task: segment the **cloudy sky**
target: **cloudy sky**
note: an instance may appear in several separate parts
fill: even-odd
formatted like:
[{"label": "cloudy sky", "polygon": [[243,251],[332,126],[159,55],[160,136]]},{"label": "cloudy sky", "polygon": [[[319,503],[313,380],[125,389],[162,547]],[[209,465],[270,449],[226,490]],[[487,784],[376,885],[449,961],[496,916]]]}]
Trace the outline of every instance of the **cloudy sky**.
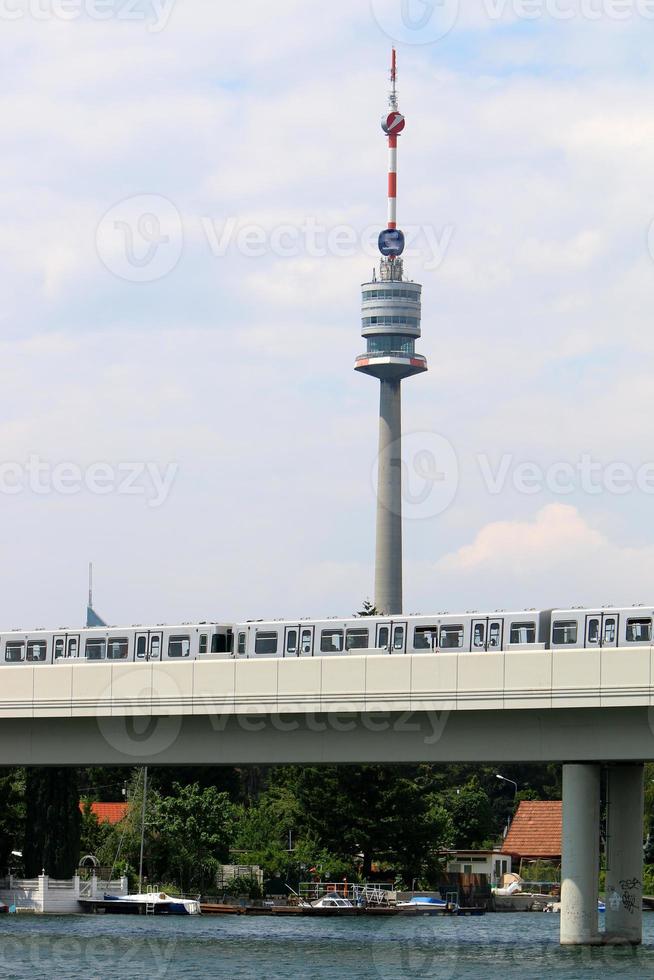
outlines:
[{"label": "cloudy sky", "polygon": [[469,0],[432,5],[418,0],[339,0],[326,6],[299,0],[142,0],[0,0],[1,402],[0,503],[4,564],[0,618],[4,627],[80,623],[84,613],[87,561],[95,562],[96,607],[111,623],[327,615],[353,611],[373,588],[377,384],[352,372],[360,351],[359,288],[375,262],[371,241],[385,220],[386,150],[378,120],[385,106],[390,46],[399,44],[401,107],[409,120],[400,147],[400,221],[412,238],[406,273],[424,285],[423,351],[431,370],[404,387],[406,610],[424,611],[654,600],[654,334],[654,231],[654,4],[641,0]]}]

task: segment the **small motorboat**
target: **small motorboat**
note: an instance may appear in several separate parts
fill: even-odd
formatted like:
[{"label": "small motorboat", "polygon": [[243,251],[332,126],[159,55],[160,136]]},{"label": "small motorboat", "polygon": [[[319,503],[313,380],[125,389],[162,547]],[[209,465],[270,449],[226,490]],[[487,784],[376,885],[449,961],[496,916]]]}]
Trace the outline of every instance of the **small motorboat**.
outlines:
[{"label": "small motorboat", "polygon": [[[444,914],[448,908],[448,902],[440,898],[425,896],[415,896],[405,902],[398,902],[396,908],[400,914],[419,915],[429,915]],[[450,908],[453,903],[449,903]]]},{"label": "small motorboat", "polygon": [[361,914],[364,910],[362,906],[357,906],[347,898],[337,892],[328,892],[316,901],[312,902],[303,902],[301,906],[303,914],[320,916],[357,915]]}]

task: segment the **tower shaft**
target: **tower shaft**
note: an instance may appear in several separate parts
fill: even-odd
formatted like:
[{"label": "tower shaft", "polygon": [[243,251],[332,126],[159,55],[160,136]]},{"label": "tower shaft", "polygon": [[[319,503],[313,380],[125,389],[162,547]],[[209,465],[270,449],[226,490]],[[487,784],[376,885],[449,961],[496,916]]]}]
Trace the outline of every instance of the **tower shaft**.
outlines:
[{"label": "tower shaft", "polygon": [[401,380],[380,379],[380,410],[376,542],[375,590],[375,606],[380,613],[386,615],[402,614],[403,604],[402,504],[401,415]]}]

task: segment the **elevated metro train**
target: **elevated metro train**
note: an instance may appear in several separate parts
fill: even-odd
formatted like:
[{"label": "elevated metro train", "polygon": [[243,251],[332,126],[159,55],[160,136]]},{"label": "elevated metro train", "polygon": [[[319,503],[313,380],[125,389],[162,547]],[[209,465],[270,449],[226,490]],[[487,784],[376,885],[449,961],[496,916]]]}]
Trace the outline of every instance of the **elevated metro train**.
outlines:
[{"label": "elevated metro train", "polygon": [[106,661],[134,662],[227,659],[301,658],[321,656],[491,653],[516,651],[615,648],[651,645],[654,619],[654,607],[633,606],[624,608],[532,610],[513,612],[476,613],[316,620],[231,623],[205,622],[167,626],[97,627],[93,628],[25,631],[17,630],[0,634],[0,666],[28,664],[36,665],[96,663]]}]

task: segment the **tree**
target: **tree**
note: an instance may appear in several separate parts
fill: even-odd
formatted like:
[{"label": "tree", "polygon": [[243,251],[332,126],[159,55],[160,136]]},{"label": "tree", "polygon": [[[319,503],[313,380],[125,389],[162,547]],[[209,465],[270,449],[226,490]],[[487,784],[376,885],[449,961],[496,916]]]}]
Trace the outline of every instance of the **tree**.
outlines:
[{"label": "tree", "polygon": [[237,829],[234,844],[235,849],[242,852],[244,864],[259,864],[270,876],[282,876],[286,874],[291,863],[296,863],[297,859],[292,856],[289,849],[289,840],[297,847],[299,842],[297,838],[300,819],[300,808],[297,798],[287,786],[275,785],[260,795],[259,799],[250,806],[243,806],[238,809],[236,825]]},{"label": "tree", "polygon": [[80,829],[80,856],[90,855],[97,856],[102,850],[105,843],[111,835],[111,824],[106,822],[100,823],[97,816],[93,811],[91,801],[83,801]]},{"label": "tree", "polygon": [[25,841],[23,851],[25,871],[28,877],[37,877],[43,869],[50,877],[63,879],[72,877],[78,866],[80,851],[80,836],[81,816],[79,806],[79,790],[77,769],[50,767],[28,769],[26,775],[26,812]]},{"label": "tree", "polygon": [[235,810],[227,794],[219,792],[213,787],[207,787],[201,790],[198,783],[185,786],[173,784],[173,796],[159,798],[156,814],[157,834],[154,863],[157,868],[177,871],[178,880],[182,889],[198,888],[202,891],[207,878],[215,873],[218,865],[228,861],[230,844],[233,837]]},{"label": "tree", "polygon": [[429,794],[431,778],[429,767],[345,766],[335,767],[288,769],[285,775],[297,798],[300,810],[302,836],[313,839],[328,852],[348,862],[352,869],[359,861],[362,878],[370,878],[374,861],[381,861],[395,867],[406,881],[430,874],[434,866],[434,852],[451,843],[452,831],[448,816]]},{"label": "tree", "polygon": [[361,610],[355,614],[358,617],[373,617],[380,616],[380,613],[370,599],[364,599],[362,610]]},{"label": "tree", "polygon": [[21,849],[22,845],[25,818],[24,805],[24,771],[20,769],[6,769],[0,777],[0,874],[9,867],[12,851]]},{"label": "tree", "polygon": [[474,777],[462,788],[450,790],[444,797],[443,802],[451,818],[454,829],[454,847],[459,848],[477,848],[485,846],[495,833],[492,809],[488,795],[480,785],[478,778]]}]

